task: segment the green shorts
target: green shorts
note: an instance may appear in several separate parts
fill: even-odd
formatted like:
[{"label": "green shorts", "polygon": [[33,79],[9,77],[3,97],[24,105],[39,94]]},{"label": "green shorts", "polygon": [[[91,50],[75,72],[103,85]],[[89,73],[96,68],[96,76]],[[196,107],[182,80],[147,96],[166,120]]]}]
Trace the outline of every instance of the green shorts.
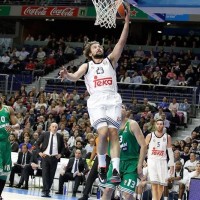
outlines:
[{"label": "green shorts", "polygon": [[[119,187],[120,191],[125,192],[129,194],[134,194],[137,182],[138,174],[137,175],[137,170],[138,160],[129,160],[127,161],[120,161],[120,170],[121,182],[119,185]],[[107,173],[107,183],[103,184],[100,184],[100,186],[110,188],[114,190],[116,190],[115,189],[117,185],[109,181],[112,176],[112,171],[113,168],[112,163],[110,163],[108,172]]]},{"label": "green shorts", "polygon": [[11,170],[12,165],[11,156],[11,146],[9,141],[1,141],[0,144],[0,176],[5,176],[9,174]]}]

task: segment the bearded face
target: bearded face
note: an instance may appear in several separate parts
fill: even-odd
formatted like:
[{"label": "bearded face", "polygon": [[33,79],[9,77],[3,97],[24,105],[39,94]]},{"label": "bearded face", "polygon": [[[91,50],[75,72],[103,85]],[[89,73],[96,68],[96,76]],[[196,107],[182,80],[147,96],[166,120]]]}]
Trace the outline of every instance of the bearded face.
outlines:
[{"label": "bearded face", "polygon": [[95,60],[96,59],[99,59],[104,58],[104,55],[102,54],[97,54],[93,56]]}]

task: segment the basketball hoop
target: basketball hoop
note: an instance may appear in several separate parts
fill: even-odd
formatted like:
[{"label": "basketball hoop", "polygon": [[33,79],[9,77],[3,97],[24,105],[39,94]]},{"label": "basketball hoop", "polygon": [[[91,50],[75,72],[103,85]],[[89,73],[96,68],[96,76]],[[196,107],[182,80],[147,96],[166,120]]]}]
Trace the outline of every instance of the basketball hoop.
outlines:
[{"label": "basketball hoop", "polygon": [[95,7],[96,13],[96,18],[95,25],[100,25],[100,27],[111,28],[115,28],[116,26],[116,18],[117,10],[119,6],[122,2],[124,0],[92,0]]}]

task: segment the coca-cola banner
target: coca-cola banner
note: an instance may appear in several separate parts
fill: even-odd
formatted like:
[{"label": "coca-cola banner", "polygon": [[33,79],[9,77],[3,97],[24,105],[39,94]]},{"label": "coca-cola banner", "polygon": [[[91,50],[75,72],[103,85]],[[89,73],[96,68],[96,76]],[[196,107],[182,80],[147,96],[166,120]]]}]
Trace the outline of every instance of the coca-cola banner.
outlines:
[{"label": "coca-cola banner", "polygon": [[74,17],[78,16],[78,12],[79,8],[77,7],[73,7],[59,6],[53,7],[31,6],[23,6],[22,8],[21,15],[24,16],[44,16],[61,17]]}]

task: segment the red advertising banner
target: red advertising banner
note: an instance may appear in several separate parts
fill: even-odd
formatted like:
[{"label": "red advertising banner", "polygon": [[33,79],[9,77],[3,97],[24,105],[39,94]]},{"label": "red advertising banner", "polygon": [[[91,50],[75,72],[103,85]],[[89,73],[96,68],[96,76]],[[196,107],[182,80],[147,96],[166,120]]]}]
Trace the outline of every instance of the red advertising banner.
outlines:
[{"label": "red advertising banner", "polygon": [[78,16],[78,7],[74,7],[58,6],[51,7],[35,6],[23,6],[22,8],[21,15],[24,16],[40,16],[57,17],[73,17]]}]

